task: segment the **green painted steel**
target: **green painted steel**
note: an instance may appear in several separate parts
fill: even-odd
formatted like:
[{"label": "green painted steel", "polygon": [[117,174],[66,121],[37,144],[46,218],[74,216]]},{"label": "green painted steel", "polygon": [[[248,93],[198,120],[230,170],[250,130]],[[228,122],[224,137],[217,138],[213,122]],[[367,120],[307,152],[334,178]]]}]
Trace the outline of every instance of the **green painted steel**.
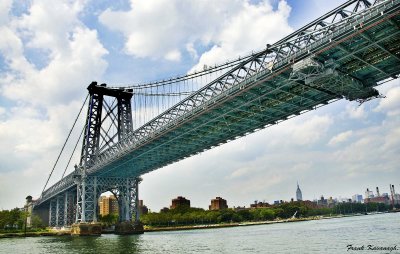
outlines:
[{"label": "green painted steel", "polygon": [[[111,176],[118,175],[140,175],[227,142],[255,131],[264,128],[302,113],[345,97],[350,100],[359,99],[367,99],[378,94],[368,87],[376,86],[379,82],[389,78],[395,78],[400,72],[400,17],[397,11],[372,22],[365,24],[364,20],[359,20],[357,26],[352,28],[350,32],[340,33],[340,37],[327,36],[325,42],[321,42],[314,46],[312,57],[324,65],[325,73],[319,77],[315,84],[299,79],[292,80],[294,63],[287,63],[277,64],[273,72],[261,77],[248,88],[240,90],[234,95],[229,95],[220,102],[212,103],[200,113],[189,117],[182,122],[177,124],[160,137],[152,139],[144,145],[95,172],[95,174]],[[365,91],[354,91],[356,85],[361,85]]]}]

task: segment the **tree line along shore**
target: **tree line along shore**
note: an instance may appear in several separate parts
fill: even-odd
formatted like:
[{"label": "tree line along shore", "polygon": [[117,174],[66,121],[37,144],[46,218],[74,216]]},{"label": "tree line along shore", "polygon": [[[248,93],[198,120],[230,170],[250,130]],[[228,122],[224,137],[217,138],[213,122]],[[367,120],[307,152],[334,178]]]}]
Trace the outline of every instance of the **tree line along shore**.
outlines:
[{"label": "tree line along shore", "polygon": [[[166,209],[159,212],[152,212],[142,215],[140,221],[145,225],[145,231],[174,230],[225,227],[272,223],[290,221],[299,221],[315,219],[319,219],[323,217],[337,217],[342,215],[363,214],[374,212],[387,212],[392,210],[392,206],[379,203],[370,203],[366,204],[358,203],[340,203],[331,208],[325,207],[311,207],[300,201],[301,202],[292,202],[260,208],[238,208],[234,209],[230,208],[221,210],[205,210],[201,208],[193,208],[186,206],[179,206],[173,209]],[[55,231],[45,226],[38,216],[31,216],[31,227],[25,227],[28,214],[20,209],[16,208],[11,210],[6,210],[0,211],[0,237],[29,236],[62,235],[69,233],[62,231]],[[118,222],[118,214],[110,214],[105,216],[100,216],[100,222],[105,230],[110,228]]]}]

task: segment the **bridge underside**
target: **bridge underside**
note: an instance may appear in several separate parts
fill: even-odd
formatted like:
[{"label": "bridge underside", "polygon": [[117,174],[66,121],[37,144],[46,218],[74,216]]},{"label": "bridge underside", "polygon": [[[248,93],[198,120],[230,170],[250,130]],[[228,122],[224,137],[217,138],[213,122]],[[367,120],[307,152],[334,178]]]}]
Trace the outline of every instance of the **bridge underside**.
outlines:
[{"label": "bridge underside", "polygon": [[92,173],[103,176],[137,176],[161,167],[240,137],[328,103],[343,98],[350,100],[358,99],[361,101],[379,95],[371,87],[376,86],[378,82],[390,78],[395,78],[400,72],[400,33],[399,29],[400,21],[399,14],[366,29],[360,28],[358,32],[338,41],[333,40],[315,53],[314,58],[320,63],[324,63],[323,67],[319,66],[307,67],[306,62],[297,74],[291,64],[285,64],[272,70],[272,72],[260,77],[260,81],[255,81],[249,86],[239,87],[234,95],[227,93],[222,95],[202,108],[200,113],[193,115],[189,115],[179,121],[166,132],[161,135],[156,135],[141,146],[118,160]]},{"label": "bridge underside", "polygon": [[141,178],[115,177],[105,177],[89,176],[83,179],[79,179],[77,185],[55,196],[39,206],[35,207],[34,212],[41,216],[44,207],[48,207],[48,210],[41,219],[51,227],[58,227],[69,226],[74,223],[85,222],[98,222],[100,212],[98,206],[98,202],[101,194],[108,191],[113,193],[118,202],[118,208],[119,222],[138,222],[139,218],[138,209],[138,188]]}]

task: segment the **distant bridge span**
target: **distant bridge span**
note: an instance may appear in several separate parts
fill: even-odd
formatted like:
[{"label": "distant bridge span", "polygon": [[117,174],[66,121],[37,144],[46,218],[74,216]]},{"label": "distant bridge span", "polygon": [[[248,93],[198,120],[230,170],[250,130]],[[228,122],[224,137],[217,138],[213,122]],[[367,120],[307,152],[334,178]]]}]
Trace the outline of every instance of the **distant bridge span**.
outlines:
[{"label": "distant bridge span", "polygon": [[[134,91],[129,88],[110,88],[93,82],[88,88],[90,97],[80,163],[74,171],[46,190],[35,204],[35,209],[48,211],[49,225],[53,226],[70,225],[75,222],[88,222],[97,220],[97,201],[100,194],[105,191],[111,191],[117,196],[120,207],[120,220],[130,221],[134,216],[137,220],[138,185],[141,175],[261,129],[272,125],[340,99],[355,100],[361,102],[380,96],[375,87],[385,80],[397,78],[400,72],[400,0],[351,0],[272,45],[267,45],[266,49],[247,56],[241,60],[232,62],[230,68],[201,88],[142,126],[133,131],[131,101]],[[104,95],[115,98],[118,102],[114,108],[107,106],[105,116],[111,117],[119,132],[112,137],[106,137],[101,134],[101,130],[104,116],[102,112]],[[100,148],[99,143],[102,138],[107,139],[106,146]]]}]

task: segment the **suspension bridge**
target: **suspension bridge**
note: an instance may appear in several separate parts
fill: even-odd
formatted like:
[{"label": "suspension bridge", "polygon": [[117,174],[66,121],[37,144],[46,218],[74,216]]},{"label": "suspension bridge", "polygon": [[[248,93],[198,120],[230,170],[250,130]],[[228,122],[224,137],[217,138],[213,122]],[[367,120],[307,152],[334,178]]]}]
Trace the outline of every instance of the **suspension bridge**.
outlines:
[{"label": "suspension bridge", "polygon": [[64,175],[73,157],[68,160],[62,179],[47,189],[48,179],[39,199],[34,203],[34,210],[52,226],[65,226],[98,221],[97,202],[102,192],[111,191],[118,199],[120,222],[134,223],[138,221],[138,187],[141,175],[233,140],[336,101],[344,99],[361,103],[380,96],[374,87],[400,76],[400,0],[350,0],[295,32],[264,49],[235,60],[213,66],[206,66],[200,71],[193,71],[186,75],[144,84],[111,86],[94,82],[88,86],[88,95],[81,109],[87,105],[86,122],[75,147],[82,143],[80,158],[70,174]]}]

